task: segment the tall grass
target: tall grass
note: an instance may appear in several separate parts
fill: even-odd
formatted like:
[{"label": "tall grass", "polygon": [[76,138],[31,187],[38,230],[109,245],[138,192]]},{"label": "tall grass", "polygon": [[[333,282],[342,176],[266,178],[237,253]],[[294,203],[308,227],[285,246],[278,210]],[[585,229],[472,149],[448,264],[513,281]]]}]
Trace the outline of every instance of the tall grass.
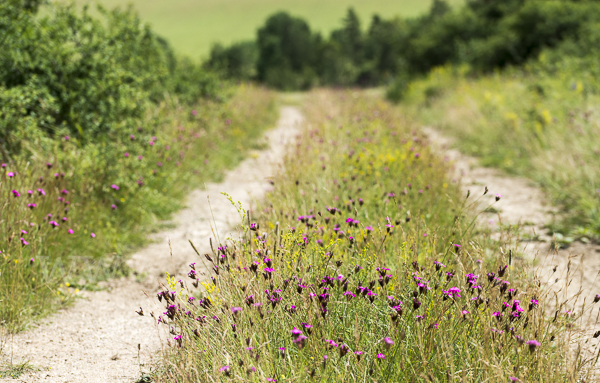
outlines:
[{"label": "tall grass", "polygon": [[576,240],[600,239],[600,146],[596,138],[600,132],[598,107],[600,100],[596,81],[597,71],[594,66],[573,60],[563,60],[556,65],[545,65],[543,55],[539,62],[522,69],[515,69],[478,78],[468,78],[460,68],[445,67],[434,70],[426,79],[413,83],[406,99],[405,110],[412,112],[420,122],[431,125],[456,138],[456,145],[465,153],[479,157],[482,165],[501,168],[509,173],[528,177],[541,185],[554,203],[562,208],[563,215],[551,228],[564,244]]},{"label": "tall grass", "polygon": [[276,116],[273,95],[267,91],[252,87],[242,87],[229,101],[222,103],[203,101],[193,107],[182,108],[175,100],[168,100],[147,116],[146,123],[123,137],[113,137],[107,142],[83,145],[67,136],[56,140],[53,149],[44,151],[37,149],[34,143],[28,142],[35,155],[2,165],[0,184],[0,322],[13,332],[21,329],[32,320],[48,313],[67,302],[79,289],[94,288],[99,280],[129,274],[122,257],[143,244],[146,233],[180,207],[187,191],[207,181],[219,179],[224,170],[232,167],[242,159],[248,149],[260,144],[261,133],[273,123]]},{"label": "tall grass", "polygon": [[[166,308],[162,314],[153,314],[160,325],[168,327],[172,335],[163,363],[155,375],[156,382],[237,381],[303,382],[308,381],[364,382],[445,381],[575,381],[586,376],[589,365],[581,354],[572,354],[574,315],[557,313],[554,319],[545,317],[545,293],[523,263],[512,267],[509,247],[501,243],[480,242],[472,227],[474,199],[484,198],[492,204],[500,197],[487,195],[484,188],[465,198],[458,186],[447,179],[447,164],[436,156],[397,111],[377,98],[351,92],[314,92],[306,108],[309,127],[290,149],[285,172],[275,178],[273,189],[257,214],[241,212],[240,240],[215,244],[212,252],[190,266],[188,283],[170,278],[158,298]],[[199,276],[205,263],[211,268],[211,278],[200,283]]]}]

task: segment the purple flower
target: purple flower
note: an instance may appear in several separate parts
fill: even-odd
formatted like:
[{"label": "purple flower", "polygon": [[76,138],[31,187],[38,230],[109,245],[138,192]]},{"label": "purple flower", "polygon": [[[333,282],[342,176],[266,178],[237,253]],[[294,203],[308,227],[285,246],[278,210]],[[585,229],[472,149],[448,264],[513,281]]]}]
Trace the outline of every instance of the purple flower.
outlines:
[{"label": "purple flower", "polygon": [[233,307],[231,308],[232,314],[236,315],[243,310],[242,309],[241,307]]},{"label": "purple flower", "polygon": [[58,227],[59,225],[58,223],[54,221],[51,221],[48,223],[54,227]]},{"label": "purple flower", "polygon": [[69,141],[70,137],[69,136],[65,136],[64,139],[65,141]]},{"label": "purple flower", "polygon": [[541,343],[536,340],[530,340],[524,343],[529,346],[529,349],[531,353],[535,351],[537,347],[541,346]]},{"label": "purple flower", "polygon": [[95,238],[96,236],[96,234],[92,232],[91,235],[90,233],[91,238]]},{"label": "purple flower", "polygon": [[115,185],[117,184],[113,184],[112,183],[111,188],[118,191],[120,189],[119,186]]},{"label": "purple flower", "polygon": [[20,238],[22,245],[25,246],[29,245],[29,244],[24,238]]},{"label": "purple flower", "polygon": [[111,207],[114,211],[115,210],[117,209],[117,206],[114,204],[112,204]]},{"label": "purple flower", "polygon": [[31,203],[27,205],[30,209],[33,209],[38,206],[34,203]]},{"label": "purple flower", "polygon": [[12,190],[12,194],[13,194],[15,198],[20,197],[20,193],[17,191],[16,190]]},{"label": "purple flower", "polygon": [[155,145],[154,144],[154,141],[149,141],[148,145],[149,144],[151,146]]},{"label": "purple flower", "polygon": [[39,195],[41,196],[45,196],[46,194],[44,190],[40,188],[41,189],[37,189]]},{"label": "purple flower", "polygon": [[140,155],[139,157],[138,155],[138,160],[142,160],[143,158],[144,157]]},{"label": "purple flower", "polygon": [[15,175],[15,173],[13,172],[7,172],[7,176],[10,178],[14,177]]},{"label": "purple flower", "polygon": [[295,344],[301,349],[305,346],[307,338],[307,337],[303,335],[299,335],[293,342]]},{"label": "purple flower", "polygon": [[74,232],[70,227],[68,230],[69,235],[70,234],[74,234]]},{"label": "purple flower", "polygon": [[377,356],[377,358],[381,360],[384,359],[385,359],[385,355],[382,353],[378,353]]},{"label": "purple flower", "polygon": [[394,342],[391,338],[387,337],[386,336],[383,340],[385,348],[389,350],[394,344]]},{"label": "purple flower", "polygon": [[130,140],[134,140],[135,138],[135,137],[132,133],[130,136]]}]

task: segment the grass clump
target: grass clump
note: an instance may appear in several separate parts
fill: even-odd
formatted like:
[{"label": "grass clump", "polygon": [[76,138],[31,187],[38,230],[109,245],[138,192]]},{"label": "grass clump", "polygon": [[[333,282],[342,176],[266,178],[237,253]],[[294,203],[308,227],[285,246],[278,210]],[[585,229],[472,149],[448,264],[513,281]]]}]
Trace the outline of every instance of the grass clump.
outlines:
[{"label": "grass clump", "polygon": [[[599,93],[594,81],[597,71],[592,57],[585,59],[565,59],[556,64],[546,62],[543,55],[540,61],[524,69],[511,69],[504,73],[475,78],[466,77],[462,69],[445,67],[436,69],[425,79],[412,84],[406,104],[421,122],[432,125],[456,139],[455,144],[464,153],[479,157],[482,165],[496,167],[509,173],[528,177],[542,186],[554,204],[562,208],[560,220],[551,226],[552,231],[573,239],[600,239],[600,184],[599,147],[597,142]],[[435,96],[428,96],[432,89],[438,90]]]},{"label": "grass clump", "polygon": [[53,142],[52,148],[1,165],[0,184],[0,286],[0,320],[11,332],[21,329],[33,319],[52,311],[69,300],[80,289],[95,287],[96,282],[112,277],[126,276],[129,272],[123,258],[135,248],[144,244],[146,233],[179,208],[190,187],[200,187],[205,182],[219,179],[225,170],[235,166],[254,145],[259,145],[261,133],[274,122],[276,115],[274,97],[270,92],[252,87],[243,87],[226,102],[203,101],[195,106],[184,107],[174,100],[162,104],[149,114],[140,127],[110,135],[108,142],[90,143],[84,146],[76,139],[65,136]]},{"label": "grass clump", "polygon": [[571,329],[576,316],[557,314],[553,321],[544,315],[544,292],[523,267],[510,267],[510,254],[498,245],[492,247],[479,243],[473,229],[473,213],[457,185],[446,180],[447,164],[433,155],[427,145],[410,128],[397,111],[375,97],[349,92],[319,92],[311,94],[306,109],[310,126],[290,149],[285,172],[274,179],[274,187],[259,211],[252,216],[240,209],[241,219],[240,239],[221,242],[199,262],[210,264],[210,278],[200,282],[201,264],[190,264],[189,284],[172,277],[158,297],[166,311],[156,317],[159,325],[168,327],[172,334],[163,364],[157,371],[155,381],[272,381],[282,382],[327,381],[522,381],[574,381],[587,375],[588,360],[569,351],[575,335]]}]

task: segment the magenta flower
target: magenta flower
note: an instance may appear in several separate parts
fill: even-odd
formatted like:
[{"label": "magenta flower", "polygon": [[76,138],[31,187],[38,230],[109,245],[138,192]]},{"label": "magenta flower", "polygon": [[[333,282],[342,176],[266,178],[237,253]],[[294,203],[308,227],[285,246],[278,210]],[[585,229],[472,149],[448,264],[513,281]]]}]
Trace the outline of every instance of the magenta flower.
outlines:
[{"label": "magenta flower", "polygon": [[120,189],[119,186],[115,185],[117,184],[113,184],[112,183],[111,188],[118,191]]},{"label": "magenta flower", "polygon": [[48,223],[54,227],[58,227],[60,225],[55,221],[51,221]]},{"label": "magenta flower", "polygon": [[27,192],[29,196],[32,196],[33,195],[33,191],[32,190],[28,190]]},{"label": "magenta flower", "polygon": [[27,231],[23,230],[21,230],[21,233],[25,235],[28,234]]},{"label": "magenta flower", "polygon": [[142,160],[143,158],[144,157],[140,155],[139,157],[138,155],[138,160]]},{"label": "magenta flower", "polygon": [[384,359],[385,359],[385,355],[382,353],[378,353],[377,356],[377,358],[381,360]]},{"label": "magenta flower", "polygon": [[7,172],[7,176],[10,178],[14,177],[16,174],[13,172]]},{"label": "magenta flower", "polygon": [[127,159],[129,157],[129,153],[127,152],[125,152],[124,155]]},{"label": "magenta flower", "polygon": [[68,230],[69,235],[70,234],[74,234],[74,232],[70,227]]},{"label": "magenta flower", "polygon": [[152,146],[154,145],[154,141],[149,141],[149,145]]},{"label": "magenta flower", "polygon": [[64,189],[60,192],[65,195],[69,194],[69,191],[65,189]]},{"label": "magenta flower", "polygon": [[383,340],[385,348],[389,350],[394,344],[394,342],[391,338],[387,337],[386,336]]},{"label": "magenta flower", "polygon": [[31,203],[27,205],[30,209],[33,209],[38,206],[34,203]]},{"label": "magenta flower", "polygon": [[24,238],[20,238],[20,240],[23,246],[26,246],[30,244],[24,239]]},{"label": "magenta flower", "polygon": [[132,133],[130,136],[130,140],[132,140],[132,142],[135,138],[135,137]]},{"label": "magenta flower", "polygon": [[529,350],[531,353],[535,351],[537,347],[541,346],[541,343],[536,340],[530,340],[524,343],[529,346]]},{"label": "magenta flower", "polygon": [[70,137],[69,136],[65,136],[64,139],[65,141],[69,141]]},{"label": "magenta flower", "polygon": [[157,161],[157,166],[160,167],[164,166],[163,165],[163,163],[159,161],[158,163]]},{"label": "magenta flower", "polygon": [[59,173],[55,173],[54,175],[56,179],[57,178],[60,176]]},{"label": "magenta flower", "polygon": [[20,193],[18,191],[14,190],[12,190],[12,193],[15,198],[20,197]]},{"label": "magenta flower", "polygon": [[191,114],[194,116],[198,115],[197,114],[197,111],[196,110],[192,110]]},{"label": "magenta flower", "polygon": [[33,264],[35,260],[36,259],[32,258],[30,260],[30,264]]},{"label": "magenta flower", "polygon": [[111,207],[114,211],[115,210],[117,209],[117,206],[114,204],[112,204]]},{"label": "magenta flower", "polygon": [[91,235],[90,233],[91,238],[95,238],[96,236],[96,234],[92,232]]},{"label": "magenta flower", "polygon": [[496,194],[495,199],[497,201],[499,201],[502,197],[502,195],[498,194]]},{"label": "magenta flower", "polygon": [[37,189],[39,195],[41,196],[45,196],[46,194],[44,190],[42,189]]}]

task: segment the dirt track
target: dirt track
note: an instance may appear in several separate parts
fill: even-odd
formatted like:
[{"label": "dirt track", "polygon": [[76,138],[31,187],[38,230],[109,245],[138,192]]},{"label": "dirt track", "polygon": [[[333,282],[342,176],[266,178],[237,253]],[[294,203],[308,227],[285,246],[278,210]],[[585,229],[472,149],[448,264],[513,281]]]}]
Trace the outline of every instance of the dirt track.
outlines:
[{"label": "dirt track", "polygon": [[[226,192],[246,208],[250,207],[253,200],[260,198],[269,186],[267,181],[285,155],[286,144],[295,136],[302,119],[300,112],[294,107],[284,107],[276,128],[267,133],[271,149],[254,153],[234,170],[228,172],[223,183],[207,185],[206,190],[195,190],[188,197],[187,208],[178,213],[174,220],[176,228],[153,236],[154,243],[133,255],[128,262],[132,269],[147,276],[140,284],[133,278],[112,281],[105,292],[84,292],[84,297],[71,308],[60,312],[43,321],[38,328],[15,335],[8,343],[5,351],[16,362],[27,360],[38,370],[7,382],[95,383],[132,382],[139,379],[138,348],[140,344],[140,363],[148,365],[161,345],[161,336],[148,313],[149,308],[156,307],[154,298],[160,282],[164,281],[164,271],[183,277],[188,270],[187,265],[192,262],[201,262],[187,241],[191,239],[200,251],[207,248],[209,238],[215,238],[215,232],[223,238],[234,225],[240,221],[236,210],[221,192]],[[140,306],[144,306],[145,316],[139,316],[134,312]],[[169,246],[169,239],[171,243],[172,255]]]}]

